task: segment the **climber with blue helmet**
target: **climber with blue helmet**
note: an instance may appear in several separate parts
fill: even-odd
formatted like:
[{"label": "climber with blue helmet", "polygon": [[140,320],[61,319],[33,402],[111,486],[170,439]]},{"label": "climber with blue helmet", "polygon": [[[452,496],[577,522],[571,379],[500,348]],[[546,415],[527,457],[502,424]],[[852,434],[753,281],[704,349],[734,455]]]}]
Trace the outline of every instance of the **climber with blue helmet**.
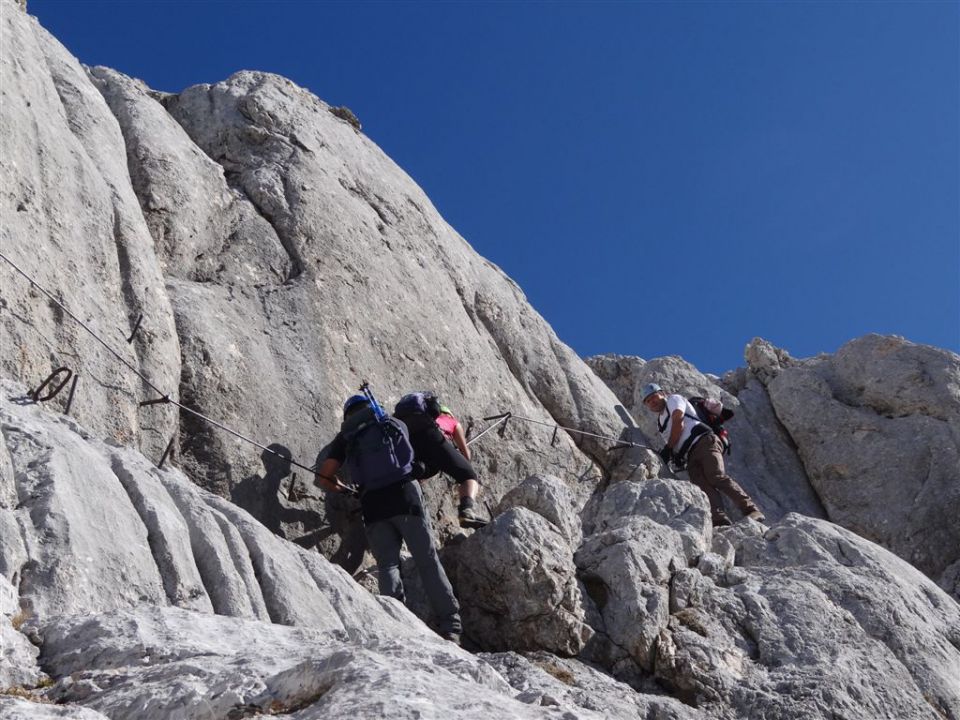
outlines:
[{"label": "climber with blue helmet", "polygon": [[457,600],[440,561],[428,514],[425,510],[421,488],[412,475],[414,457],[406,424],[385,413],[366,387],[364,394],[348,397],[343,406],[343,423],[316,472],[315,482],[329,492],[343,492],[350,489],[336,475],[343,466],[358,492],[366,537],[377,564],[379,592],[404,602],[405,597],[400,572],[400,552],[404,542],[412,555],[441,634],[444,638],[458,643],[462,629]]}]

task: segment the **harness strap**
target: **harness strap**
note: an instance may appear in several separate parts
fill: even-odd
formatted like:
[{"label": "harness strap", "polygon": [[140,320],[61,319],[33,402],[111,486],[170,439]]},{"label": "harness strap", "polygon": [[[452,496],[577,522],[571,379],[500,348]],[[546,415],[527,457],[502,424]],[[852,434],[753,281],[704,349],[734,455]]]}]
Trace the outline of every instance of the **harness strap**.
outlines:
[{"label": "harness strap", "polygon": [[712,432],[708,426],[702,422],[692,428],[690,435],[680,448],[679,452],[674,453],[674,457],[680,459],[681,461],[685,459],[686,455],[696,440],[706,433]]},{"label": "harness strap", "polygon": [[[699,437],[708,432],[712,432],[712,429],[697,416],[684,411],[684,417],[695,420],[696,423],[692,429],[688,438],[681,446],[679,451],[674,452],[674,457],[682,461],[693,444]],[[660,433],[664,432],[671,419],[671,413],[667,409],[667,417],[662,424],[657,419],[658,429]]]}]

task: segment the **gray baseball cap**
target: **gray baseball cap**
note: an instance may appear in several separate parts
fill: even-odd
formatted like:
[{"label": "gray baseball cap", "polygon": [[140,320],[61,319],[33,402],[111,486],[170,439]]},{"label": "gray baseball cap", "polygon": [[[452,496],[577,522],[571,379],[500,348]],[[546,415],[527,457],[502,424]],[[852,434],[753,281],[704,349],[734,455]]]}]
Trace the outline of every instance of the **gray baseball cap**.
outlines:
[{"label": "gray baseball cap", "polygon": [[662,387],[655,383],[649,383],[644,386],[642,393],[642,400],[646,401],[645,400],[651,395],[658,392],[662,392]]}]

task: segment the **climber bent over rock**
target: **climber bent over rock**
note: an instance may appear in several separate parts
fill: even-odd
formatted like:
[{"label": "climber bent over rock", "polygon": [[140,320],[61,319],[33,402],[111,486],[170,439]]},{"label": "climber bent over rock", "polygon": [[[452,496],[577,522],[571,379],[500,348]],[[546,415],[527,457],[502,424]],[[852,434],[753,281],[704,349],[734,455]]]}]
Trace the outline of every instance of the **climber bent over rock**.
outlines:
[{"label": "climber bent over rock", "polygon": [[657,383],[649,383],[643,389],[643,404],[652,412],[658,413],[658,429],[666,443],[660,455],[664,462],[676,461],[681,464],[685,462],[690,481],[706,494],[710,503],[713,526],[723,526],[732,524],[723,509],[721,493],[726,494],[746,517],[763,522],[765,517],[747,493],[726,473],[723,458],[723,447],[720,440],[707,425],[700,420],[695,409],[688,400],[678,394],[667,395]]}]

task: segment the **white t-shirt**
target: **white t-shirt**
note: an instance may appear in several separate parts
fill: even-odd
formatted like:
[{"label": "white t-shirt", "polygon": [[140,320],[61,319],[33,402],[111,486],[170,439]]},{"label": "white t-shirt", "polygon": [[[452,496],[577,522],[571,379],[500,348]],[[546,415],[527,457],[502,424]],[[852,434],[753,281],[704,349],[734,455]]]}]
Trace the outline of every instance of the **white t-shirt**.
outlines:
[{"label": "white t-shirt", "polygon": [[674,452],[679,452],[683,445],[690,436],[691,432],[696,425],[701,424],[697,417],[696,409],[680,394],[671,394],[666,399],[666,409],[658,415],[658,428],[665,442],[669,442],[673,425],[672,415],[677,409],[684,412],[682,432],[677,442],[672,448]]}]

